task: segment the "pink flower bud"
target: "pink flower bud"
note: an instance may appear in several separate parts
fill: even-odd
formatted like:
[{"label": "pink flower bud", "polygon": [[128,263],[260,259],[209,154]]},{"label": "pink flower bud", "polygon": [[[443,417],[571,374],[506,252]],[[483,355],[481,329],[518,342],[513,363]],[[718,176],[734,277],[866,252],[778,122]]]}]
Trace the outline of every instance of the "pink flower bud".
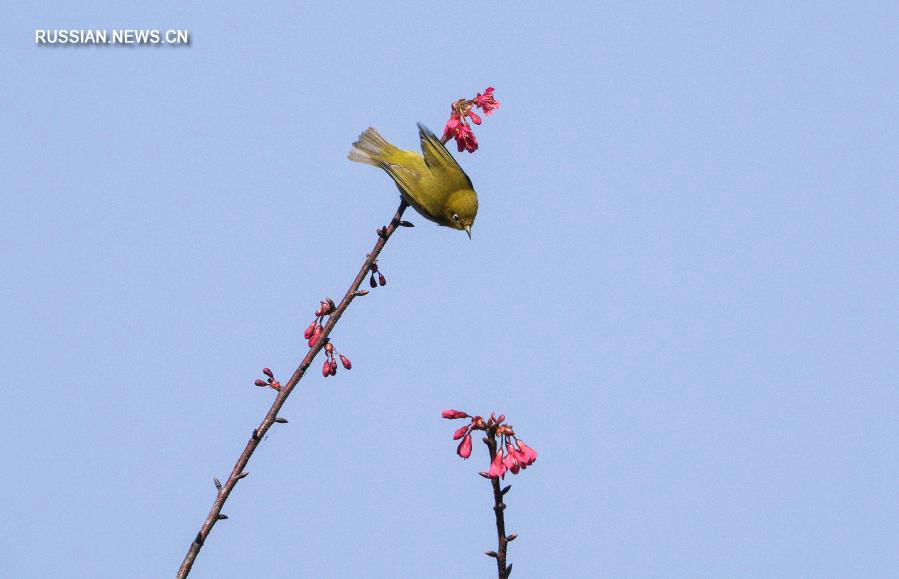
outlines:
[{"label": "pink flower bud", "polygon": [[349,359],[343,355],[339,355],[342,364],[345,369],[349,370],[353,367]]},{"label": "pink flower bud", "polygon": [[455,431],[453,436],[453,440],[457,440],[463,437],[468,431],[471,425],[467,425],[460,428],[456,431]]},{"label": "pink flower bud", "polygon": [[505,418],[505,416],[504,415],[500,415],[496,420],[497,424],[504,422]]},{"label": "pink flower bud", "polygon": [[481,120],[480,116],[473,112],[474,111],[469,111],[468,115],[472,122],[473,122],[477,125],[480,125],[482,121]]},{"label": "pink flower bud", "polygon": [[308,343],[309,347],[313,347],[317,343],[323,332],[323,326],[317,326],[317,327],[311,338],[310,338]]},{"label": "pink flower bud", "polygon": [[330,362],[327,360],[325,360],[322,370],[322,373],[323,377],[328,377],[330,374]]},{"label": "pink flower bud", "polygon": [[336,361],[332,359],[329,364],[330,374],[332,376],[336,374],[337,370],[337,363]]},{"label": "pink flower bud", "polygon": [[269,368],[265,368],[262,370],[263,374],[264,374],[270,378],[273,378],[273,374],[271,370]]},{"label": "pink flower bud", "polygon": [[317,322],[315,319],[306,329],[304,333],[304,338],[308,340],[312,337],[317,327]]},{"label": "pink flower bud", "polygon": [[462,440],[457,449],[457,453],[461,458],[466,459],[470,457],[472,449],[472,438],[470,435],[466,435]]},{"label": "pink flower bud", "polygon": [[451,410],[442,410],[442,417],[448,419],[453,419],[466,418],[470,416],[465,413],[460,411],[449,409]]},{"label": "pink flower bud", "polygon": [[385,286],[387,282],[386,278],[383,274],[379,273],[378,275],[378,279],[380,286]]},{"label": "pink flower bud", "polygon": [[267,383],[262,380],[258,379],[253,383],[257,386],[260,387],[268,386],[267,385]]}]

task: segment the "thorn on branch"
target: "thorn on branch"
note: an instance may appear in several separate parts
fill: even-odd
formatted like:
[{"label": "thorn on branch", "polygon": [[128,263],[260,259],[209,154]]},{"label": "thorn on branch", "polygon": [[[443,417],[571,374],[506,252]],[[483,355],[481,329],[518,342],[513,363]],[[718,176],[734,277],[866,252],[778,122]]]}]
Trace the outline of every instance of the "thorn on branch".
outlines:
[{"label": "thorn on branch", "polygon": [[216,515],[218,520],[224,520],[229,518],[228,516],[223,514]]},{"label": "thorn on branch", "polygon": [[217,490],[220,491],[222,490],[222,486],[218,478],[214,477],[214,483]]},{"label": "thorn on branch", "polygon": [[279,417],[275,419],[275,422],[280,424],[284,424],[288,423],[288,420],[284,418]]}]

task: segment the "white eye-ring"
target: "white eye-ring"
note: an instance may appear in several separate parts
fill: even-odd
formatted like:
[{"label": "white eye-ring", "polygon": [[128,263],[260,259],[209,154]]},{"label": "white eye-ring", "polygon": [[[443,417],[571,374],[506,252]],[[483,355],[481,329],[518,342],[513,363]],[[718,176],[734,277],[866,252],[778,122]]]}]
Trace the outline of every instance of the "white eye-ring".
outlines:
[{"label": "white eye-ring", "polygon": [[452,220],[458,222],[460,219],[459,215],[457,214],[453,214],[452,216]]}]

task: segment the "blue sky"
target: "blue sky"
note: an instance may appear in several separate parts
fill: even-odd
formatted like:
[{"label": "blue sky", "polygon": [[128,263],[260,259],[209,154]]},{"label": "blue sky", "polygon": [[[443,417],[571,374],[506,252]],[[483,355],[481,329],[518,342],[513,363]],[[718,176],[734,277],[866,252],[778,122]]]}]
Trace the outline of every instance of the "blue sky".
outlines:
[{"label": "blue sky", "polygon": [[[893,3],[596,3],[441,5],[420,2],[258,3],[240,8],[211,3],[42,2],[4,7],[2,25],[0,275],[3,402],[0,406],[6,473],[0,482],[4,575],[31,577],[156,577],[173,575],[214,498],[213,475],[224,479],[273,396],[251,384],[265,365],[286,379],[306,352],[301,335],[322,296],[341,296],[398,200],[387,175],[344,159],[352,140],[370,124],[399,146],[416,147],[416,121],[440,131],[453,100],[494,85],[503,107],[477,128],[480,151],[458,156],[481,197],[472,239],[411,215],[417,226],[393,237],[379,262],[390,283],[352,306],[331,337],[355,367],[325,381],[314,371],[299,385],[282,413],[291,423],[274,429],[255,456],[194,567],[194,577],[489,577],[496,569],[482,553],[496,545],[484,448],[477,443],[471,461],[457,459],[442,408],[504,413],[541,458],[513,480],[506,516],[516,577],[889,576],[898,568],[899,388],[897,137],[896,12]],[[188,28],[191,47],[38,47],[33,42],[35,28]]]}]

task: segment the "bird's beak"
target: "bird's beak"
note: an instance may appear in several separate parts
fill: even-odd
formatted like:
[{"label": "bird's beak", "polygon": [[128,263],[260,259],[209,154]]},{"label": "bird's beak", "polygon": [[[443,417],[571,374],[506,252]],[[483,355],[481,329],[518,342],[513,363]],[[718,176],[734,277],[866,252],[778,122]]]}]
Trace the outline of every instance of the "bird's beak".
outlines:
[{"label": "bird's beak", "polygon": [[471,239],[471,226],[469,225],[467,226],[465,226],[464,229],[468,235],[469,239]]}]

